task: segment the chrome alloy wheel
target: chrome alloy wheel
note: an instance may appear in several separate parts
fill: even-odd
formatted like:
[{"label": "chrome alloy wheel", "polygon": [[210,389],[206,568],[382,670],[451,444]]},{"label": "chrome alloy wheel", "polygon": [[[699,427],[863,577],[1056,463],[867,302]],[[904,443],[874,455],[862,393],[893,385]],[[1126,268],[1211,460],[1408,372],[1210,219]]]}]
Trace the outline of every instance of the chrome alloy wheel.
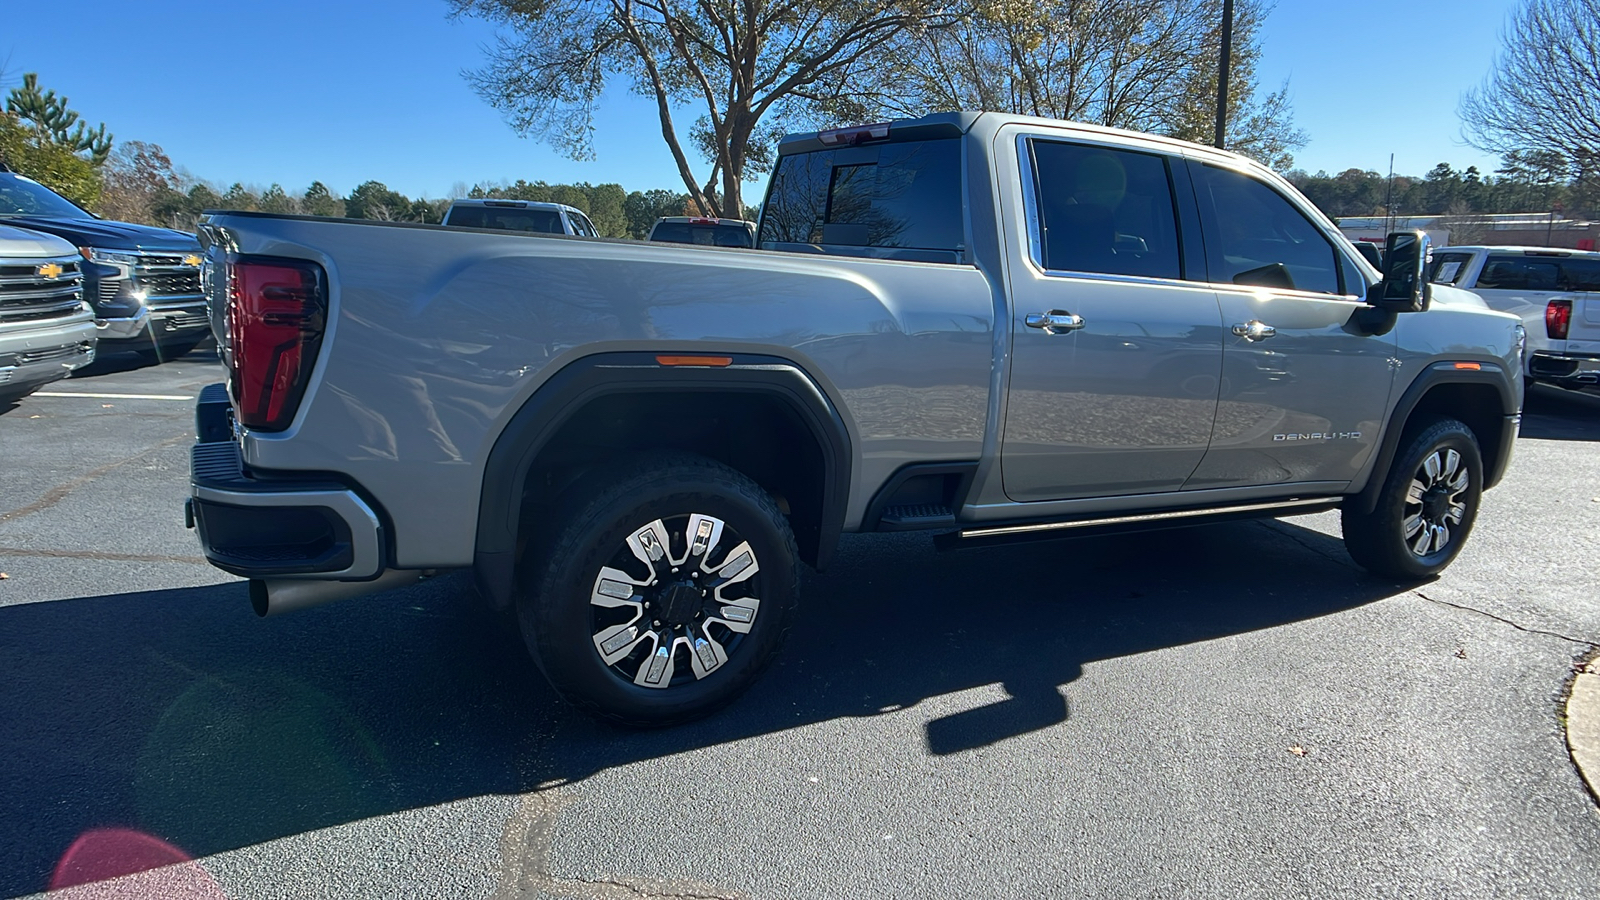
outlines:
[{"label": "chrome alloy wheel", "polygon": [[1453,449],[1439,449],[1427,456],[1417,470],[1407,491],[1402,522],[1404,539],[1413,556],[1424,557],[1441,552],[1451,541],[1452,529],[1462,526],[1467,510],[1463,496],[1470,486],[1470,473],[1460,453]]},{"label": "chrome alloy wheel", "polygon": [[607,565],[601,567],[591,590],[592,643],[606,666],[617,676],[642,687],[662,689],[709,676],[721,668],[753,626],[759,613],[760,566],[752,548],[721,519],[697,513],[652,521],[630,534]]}]

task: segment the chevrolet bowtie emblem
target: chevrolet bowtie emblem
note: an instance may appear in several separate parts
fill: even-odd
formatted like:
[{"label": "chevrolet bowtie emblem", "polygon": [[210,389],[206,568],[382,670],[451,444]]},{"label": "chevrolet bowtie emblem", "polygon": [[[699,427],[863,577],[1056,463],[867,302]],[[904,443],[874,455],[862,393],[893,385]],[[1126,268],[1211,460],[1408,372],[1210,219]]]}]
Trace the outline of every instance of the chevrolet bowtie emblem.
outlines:
[{"label": "chevrolet bowtie emblem", "polygon": [[201,257],[199,255],[192,254],[184,256],[183,261],[184,265],[191,266],[199,266],[202,261]]},{"label": "chevrolet bowtie emblem", "polygon": [[37,267],[36,273],[45,278],[53,279],[59,277],[64,271],[61,265],[54,263],[47,263]]}]

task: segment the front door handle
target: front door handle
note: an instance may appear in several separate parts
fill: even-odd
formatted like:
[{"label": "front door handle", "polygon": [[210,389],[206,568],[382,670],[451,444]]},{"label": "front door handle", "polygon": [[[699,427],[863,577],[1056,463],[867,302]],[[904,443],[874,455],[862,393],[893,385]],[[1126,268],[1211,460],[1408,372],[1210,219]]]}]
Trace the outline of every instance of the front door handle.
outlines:
[{"label": "front door handle", "polygon": [[1233,334],[1252,342],[1258,342],[1274,336],[1276,332],[1275,328],[1257,320],[1252,320],[1248,323],[1232,325]]},{"label": "front door handle", "polygon": [[1052,310],[1047,313],[1041,314],[1029,314],[1025,316],[1025,323],[1028,327],[1041,329],[1048,334],[1057,334],[1082,328],[1085,324],[1082,317],[1060,310]]}]

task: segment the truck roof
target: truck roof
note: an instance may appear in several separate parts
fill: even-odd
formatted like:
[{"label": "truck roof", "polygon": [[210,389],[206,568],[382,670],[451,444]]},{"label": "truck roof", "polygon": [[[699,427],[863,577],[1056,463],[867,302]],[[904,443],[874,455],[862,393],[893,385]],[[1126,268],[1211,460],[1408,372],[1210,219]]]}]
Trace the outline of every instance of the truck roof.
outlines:
[{"label": "truck roof", "polygon": [[579,209],[570,205],[545,201],[534,201],[500,198],[464,198],[451,201],[451,206],[472,206],[506,208],[561,210],[582,213]]}]

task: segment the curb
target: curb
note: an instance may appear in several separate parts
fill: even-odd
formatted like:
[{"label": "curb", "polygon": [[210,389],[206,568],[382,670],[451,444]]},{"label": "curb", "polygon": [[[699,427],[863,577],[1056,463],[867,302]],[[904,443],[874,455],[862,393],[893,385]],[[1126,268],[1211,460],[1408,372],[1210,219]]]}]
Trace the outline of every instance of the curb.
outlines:
[{"label": "curb", "polygon": [[1600,802],[1600,656],[1589,660],[1579,671],[1572,683],[1566,706],[1566,726],[1569,751],[1583,780],[1594,798]]}]

